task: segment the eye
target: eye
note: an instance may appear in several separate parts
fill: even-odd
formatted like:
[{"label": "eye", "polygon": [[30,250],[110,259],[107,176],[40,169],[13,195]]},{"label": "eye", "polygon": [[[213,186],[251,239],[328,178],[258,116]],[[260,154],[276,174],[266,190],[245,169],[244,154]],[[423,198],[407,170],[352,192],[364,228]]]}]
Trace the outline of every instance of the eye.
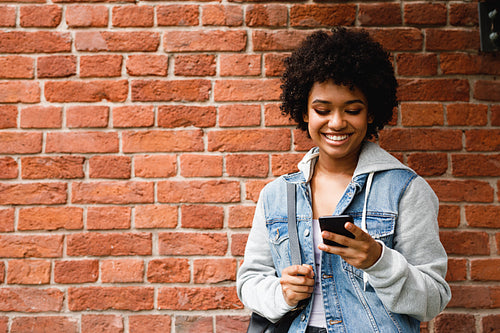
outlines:
[{"label": "eye", "polygon": [[360,114],[362,110],[360,109],[347,109],[349,110],[345,110],[345,112],[351,115],[356,115]]},{"label": "eye", "polygon": [[314,111],[318,114],[321,115],[325,115],[329,114],[330,111],[328,110],[320,109],[316,109],[315,107]]}]

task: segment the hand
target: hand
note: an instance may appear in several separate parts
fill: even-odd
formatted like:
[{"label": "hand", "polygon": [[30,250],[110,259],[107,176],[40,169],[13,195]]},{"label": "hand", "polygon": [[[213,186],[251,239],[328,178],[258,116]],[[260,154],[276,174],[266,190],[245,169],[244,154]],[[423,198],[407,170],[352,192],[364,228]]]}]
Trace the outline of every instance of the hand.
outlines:
[{"label": "hand", "polygon": [[301,300],[309,298],[312,294],[315,282],[313,268],[309,265],[302,264],[304,265],[296,265],[290,266],[282,270],[282,274],[280,282],[285,300],[288,305],[295,307]]},{"label": "hand", "polygon": [[322,232],[322,237],[346,246],[347,248],[332,246],[321,244],[317,247],[321,250],[330,253],[339,255],[349,264],[359,269],[363,269],[371,267],[380,257],[382,252],[382,245],[376,241],[367,233],[352,223],[347,222],[344,227],[356,237],[353,239],[333,233],[325,231]]}]

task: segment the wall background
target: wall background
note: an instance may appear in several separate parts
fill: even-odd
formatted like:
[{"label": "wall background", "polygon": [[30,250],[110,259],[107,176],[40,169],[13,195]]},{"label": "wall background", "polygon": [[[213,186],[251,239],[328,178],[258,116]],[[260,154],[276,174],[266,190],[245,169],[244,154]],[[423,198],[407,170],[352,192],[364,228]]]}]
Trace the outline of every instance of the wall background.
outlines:
[{"label": "wall background", "polygon": [[441,236],[450,258],[448,276],[454,295],[446,311],[432,322],[422,324],[423,332],[491,332],[500,330],[500,153],[500,56],[480,53],[477,1],[251,1],[160,1],[0,0],[0,332],[245,332],[248,314],[235,294],[235,273],[242,256],[259,190],[271,179],[294,170],[296,163],[311,144],[278,110],[281,61],[311,31],[337,25],[365,27],[391,51],[400,84],[401,105],[391,125],[381,134],[380,144],[428,179],[441,201],[440,218]]}]

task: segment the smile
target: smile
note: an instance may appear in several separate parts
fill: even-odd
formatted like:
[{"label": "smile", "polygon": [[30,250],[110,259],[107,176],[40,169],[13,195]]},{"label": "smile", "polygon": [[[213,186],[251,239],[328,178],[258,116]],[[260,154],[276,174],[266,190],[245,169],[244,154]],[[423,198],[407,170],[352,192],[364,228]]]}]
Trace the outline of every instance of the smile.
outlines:
[{"label": "smile", "polygon": [[337,135],[329,134],[324,134],[324,135],[328,140],[335,141],[342,141],[347,139],[350,135],[350,134]]}]

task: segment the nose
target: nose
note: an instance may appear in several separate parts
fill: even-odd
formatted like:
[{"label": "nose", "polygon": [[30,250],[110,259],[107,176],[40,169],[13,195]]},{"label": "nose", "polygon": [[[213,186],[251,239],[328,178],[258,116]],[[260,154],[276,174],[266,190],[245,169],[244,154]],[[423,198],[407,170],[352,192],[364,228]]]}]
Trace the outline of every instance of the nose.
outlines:
[{"label": "nose", "polygon": [[344,118],[342,114],[342,112],[334,111],[336,112],[331,112],[330,117],[328,124],[329,128],[330,128],[337,131],[345,128],[347,123]]}]

